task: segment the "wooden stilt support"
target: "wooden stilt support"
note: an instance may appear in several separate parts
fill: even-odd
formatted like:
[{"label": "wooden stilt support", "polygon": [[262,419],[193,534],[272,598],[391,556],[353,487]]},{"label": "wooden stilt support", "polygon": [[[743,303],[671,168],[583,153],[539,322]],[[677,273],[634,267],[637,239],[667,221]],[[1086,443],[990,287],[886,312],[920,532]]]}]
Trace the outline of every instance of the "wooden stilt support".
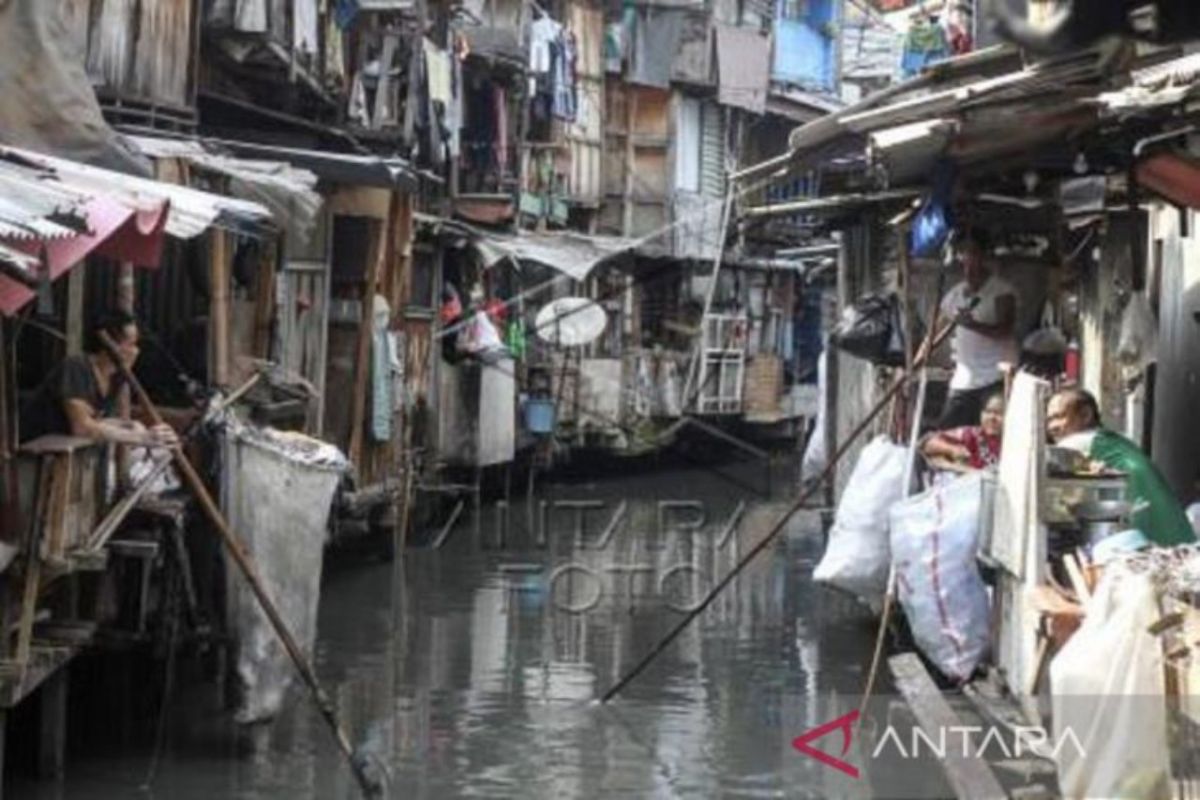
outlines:
[{"label": "wooden stilt support", "polygon": [[41,779],[59,779],[64,775],[65,767],[69,666],[64,666],[44,681],[39,694],[39,722],[37,756],[37,773]]}]

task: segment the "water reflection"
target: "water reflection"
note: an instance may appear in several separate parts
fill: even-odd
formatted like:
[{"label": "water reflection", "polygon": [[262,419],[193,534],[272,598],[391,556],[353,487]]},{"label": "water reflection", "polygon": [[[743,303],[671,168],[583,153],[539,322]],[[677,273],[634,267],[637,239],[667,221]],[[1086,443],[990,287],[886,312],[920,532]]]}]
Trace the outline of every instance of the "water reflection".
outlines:
[{"label": "water reflection", "polygon": [[[822,542],[813,516],[797,516],[776,545],[763,554],[616,701],[603,707],[594,701],[660,640],[686,608],[709,589],[765,533],[787,505],[784,497],[756,497],[705,470],[694,470],[543,488],[533,507],[488,508],[480,520],[464,520],[440,550],[411,550],[398,565],[354,565],[334,571],[326,581],[319,622],[318,669],[354,739],[387,768],[392,797],[865,797],[870,783],[851,781],[795,752],[791,739],[830,718],[827,698],[861,690],[872,631],[859,610],[810,584],[809,574]],[[152,797],[355,798],[356,789],[319,717],[295,689],[286,712],[272,726],[238,737],[207,697],[195,698],[177,719]],[[38,797],[133,797],[146,752],[75,759],[61,789],[38,786]],[[573,500],[592,502],[579,529]],[[700,502],[701,520],[694,506],[665,508],[660,501]]]}]

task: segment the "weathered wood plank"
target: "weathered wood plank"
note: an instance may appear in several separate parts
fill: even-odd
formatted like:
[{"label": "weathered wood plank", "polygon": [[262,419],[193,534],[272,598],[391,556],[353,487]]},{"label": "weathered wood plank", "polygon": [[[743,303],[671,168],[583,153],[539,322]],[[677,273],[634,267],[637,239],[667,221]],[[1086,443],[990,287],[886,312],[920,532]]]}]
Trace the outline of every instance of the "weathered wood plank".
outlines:
[{"label": "weathered wood plank", "polygon": [[[938,741],[939,733],[953,727],[961,727],[962,722],[942,696],[916,655],[908,653],[889,659],[889,665],[898,688],[907,700],[924,732],[934,741]],[[978,800],[985,798],[1004,798],[1008,796],[984,759],[968,756],[948,748],[942,763],[949,781],[959,798]]]}]

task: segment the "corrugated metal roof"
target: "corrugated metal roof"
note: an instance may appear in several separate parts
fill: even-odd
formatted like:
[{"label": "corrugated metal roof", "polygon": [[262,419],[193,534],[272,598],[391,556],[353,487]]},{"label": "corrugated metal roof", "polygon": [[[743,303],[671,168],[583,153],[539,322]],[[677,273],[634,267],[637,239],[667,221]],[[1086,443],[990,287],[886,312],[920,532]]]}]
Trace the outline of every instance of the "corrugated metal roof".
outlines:
[{"label": "corrugated metal roof", "polygon": [[[92,197],[106,197],[118,200],[133,209],[149,211],[159,208],[165,200],[169,204],[165,231],[174,238],[191,239],[213,226],[236,228],[261,225],[270,221],[270,212],[261,204],[102,169],[17,148],[0,146],[0,159],[4,160],[9,175],[32,192],[49,187],[65,196],[75,196],[78,207]],[[8,200],[24,205],[26,201],[22,195],[9,194]]]},{"label": "corrugated metal roof", "polygon": [[315,190],[319,178],[312,171],[295,167],[287,161],[237,158],[212,152],[201,141],[125,135],[125,140],[136,150],[149,157],[159,159],[182,159],[197,167],[232,178],[231,194],[244,198],[252,198],[270,209],[278,226],[283,227],[293,223],[298,229],[309,231],[315,224],[323,204],[323,197]]},{"label": "corrugated metal roof", "polygon": [[30,169],[0,162],[0,237],[19,240],[43,240],[71,238],[87,223],[82,209],[82,201],[76,193],[65,191],[47,180],[50,176]]},{"label": "corrugated metal roof", "polygon": [[35,285],[38,269],[40,265],[38,258],[0,243],[0,261],[16,267],[16,274],[11,270],[4,270],[4,274],[17,280],[26,285]]},{"label": "corrugated metal roof", "polygon": [[1200,54],[1193,54],[1159,65],[1132,73],[1132,85],[1117,91],[1103,93],[1097,98],[1099,104],[1111,112],[1134,111],[1161,106],[1171,105],[1182,101],[1200,88]]},{"label": "corrugated metal roof", "polygon": [[602,263],[621,254],[636,252],[643,242],[639,240],[613,236],[587,235],[567,231],[544,233],[522,231],[516,234],[504,234],[483,230],[461,222],[417,213],[413,218],[419,224],[431,227],[441,232],[453,233],[465,237],[478,252],[488,269],[508,258],[542,264],[578,281],[586,279],[593,269]]}]

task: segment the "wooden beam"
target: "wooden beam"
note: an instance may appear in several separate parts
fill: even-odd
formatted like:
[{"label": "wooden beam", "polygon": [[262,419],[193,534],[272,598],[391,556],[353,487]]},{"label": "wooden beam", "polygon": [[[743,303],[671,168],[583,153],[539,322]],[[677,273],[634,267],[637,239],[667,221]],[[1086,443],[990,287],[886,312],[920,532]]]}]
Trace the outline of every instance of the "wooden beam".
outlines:
[{"label": "wooden beam", "polygon": [[258,271],[255,289],[255,310],[253,352],[254,357],[264,359],[270,358],[271,339],[270,335],[275,302],[277,271],[280,249],[278,236],[267,241],[264,255]]},{"label": "wooden beam", "polygon": [[[934,684],[918,657],[913,652],[889,658],[889,666],[893,674],[897,687],[907,700],[921,728],[931,741],[937,741],[949,729],[962,726],[962,722]],[[946,755],[940,760],[957,798],[976,800],[1007,798],[1007,794],[984,759],[964,754],[961,749],[947,748]]]},{"label": "wooden beam", "polygon": [[86,261],[70,270],[67,280],[66,344],[66,354],[72,356],[83,354],[83,312],[86,271],[87,266]]},{"label": "wooden beam", "polygon": [[209,269],[210,285],[210,319],[209,324],[210,382],[220,386],[226,384],[229,378],[230,312],[230,270],[227,235],[223,230],[214,228],[210,233]]}]

